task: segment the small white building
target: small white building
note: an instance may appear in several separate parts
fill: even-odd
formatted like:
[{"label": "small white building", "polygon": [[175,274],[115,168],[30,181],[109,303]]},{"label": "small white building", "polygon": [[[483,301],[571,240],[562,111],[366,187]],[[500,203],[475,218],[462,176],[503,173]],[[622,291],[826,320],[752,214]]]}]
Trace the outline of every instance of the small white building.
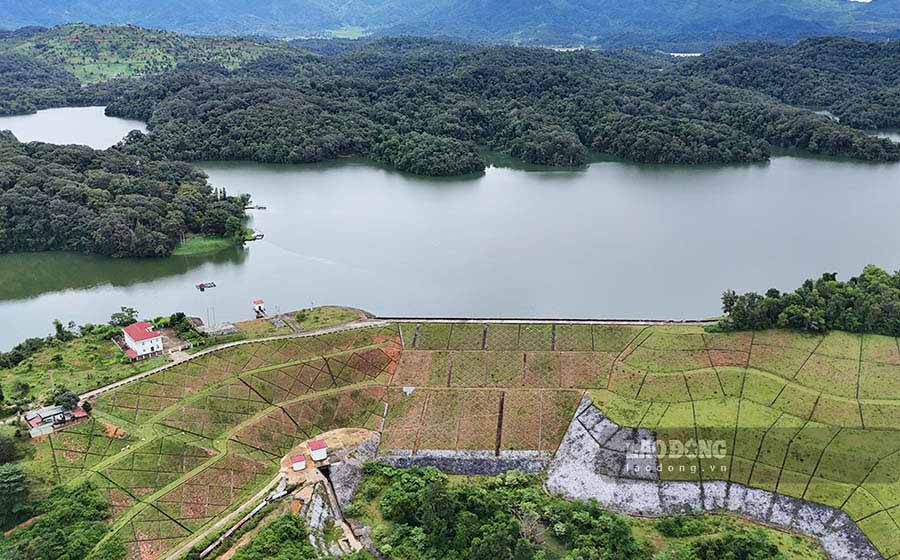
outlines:
[{"label": "small white building", "polygon": [[327,460],[328,456],[328,448],[326,442],[322,440],[313,440],[309,442],[308,446],[310,450],[312,459],[315,462],[319,462]]},{"label": "small white building", "polygon": [[126,354],[133,360],[140,360],[162,354],[163,350],[163,344],[162,335],[154,331],[152,324],[145,322],[139,322],[128,326],[123,329],[125,349]]},{"label": "small white building", "polygon": [[306,459],[305,455],[296,455],[291,458],[292,471],[299,472],[305,470],[306,466]]}]

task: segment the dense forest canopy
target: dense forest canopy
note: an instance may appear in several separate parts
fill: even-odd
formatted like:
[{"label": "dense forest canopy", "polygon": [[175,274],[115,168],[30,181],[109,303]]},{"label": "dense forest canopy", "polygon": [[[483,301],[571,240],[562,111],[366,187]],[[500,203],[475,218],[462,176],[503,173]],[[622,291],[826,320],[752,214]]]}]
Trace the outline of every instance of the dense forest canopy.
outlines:
[{"label": "dense forest canopy", "polygon": [[0,115],[28,113],[51,106],[63,106],[73,103],[78,103],[83,100],[79,95],[79,82],[73,75],[59,67],[34,58],[16,54],[0,54]]},{"label": "dense forest canopy", "polygon": [[871,264],[865,268],[860,276],[851,278],[847,281],[839,281],[835,273],[826,273],[816,280],[808,279],[795,292],[783,293],[773,287],[763,295],[752,292],[739,295],[730,290],[723,294],[723,309],[727,316],[718,325],[729,330],[755,330],[775,328],[785,328],[816,332],[839,330],[851,332],[880,334],[895,337],[900,336],[900,271],[891,274]]},{"label": "dense forest canopy", "polygon": [[[637,534],[627,519],[603,509],[595,502],[573,502],[548,494],[542,486],[540,477],[515,471],[453,484],[444,473],[428,468],[398,469],[370,462],[361,487],[347,513],[371,527],[375,546],[384,556],[398,560],[497,560],[501,559],[524,560],[786,560],[784,556],[762,531],[716,526],[716,522],[704,517],[675,516],[660,522],[657,527],[661,538],[652,543]],[[671,537],[691,537],[660,551],[656,550]],[[278,546],[270,537],[265,542]]]},{"label": "dense forest canopy", "polygon": [[[74,25],[0,40],[0,73],[16,71],[22,85],[0,90],[0,113],[22,112],[61,103],[72,105],[108,102],[108,114],[147,120],[152,134],[133,137],[125,150],[147,157],[184,160],[219,159],[283,163],[317,162],[350,155],[370,157],[408,172],[426,175],[463,175],[483,170],[482,148],[489,148],[535,164],[572,167],[584,164],[595,151],[638,162],[676,164],[765,162],[774,148],[800,149],[812,154],[875,161],[900,161],[900,146],[858,130],[872,126],[900,126],[900,97],[897,93],[900,42],[870,43],[840,39],[812,39],[790,47],[756,43],[741,49],[721,49],[701,58],[681,63],[666,55],[637,51],[574,51],[477,45],[417,38],[398,38],[331,45],[318,41],[276,42],[196,38],[135,28]],[[800,106],[829,107],[843,118],[841,123]]]},{"label": "dense forest canopy", "polygon": [[115,149],[100,151],[81,146],[61,146],[39,143],[20,143],[7,131],[0,133],[0,252],[62,250],[115,256],[162,256],[170,254],[185,233],[198,232],[220,235],[238,235],[242,229],[245,201],[212,191],[203,174],[186,163],[154,160],[130,155]]},{"label": "dense forest canopy", "polygon": [[109,115],[148,120],[152,135],[136,138],[125,148],[134,153],[185,160],[230,159],[278,163],[316,162],[348,155],[368,156],[409,172],[431,175],[459,175],[484,168],[477,149],[485,146],[532,163],[567,166],[584,164],[592,152],[603,152],[637,162],[687,164],[756,162],[767,160],[773,147],[801,149],[813,154],[877,161],[898,161],[900,147],[806,110],[787,105],[764,93],[725,85],[685,71],[668,58],[625,52],[557,52],[553,50],[474,46],[414,38],[396,38],[373,42],[330,57],[295,51],[266,56],[234,70],[208,65],[183,65],[164,75],[119,85],[110,92]]},{"label": "dense forest canopy", "polygon": [[706,78],[721,84],[758,91],[793,105],[827,109],[844,123],[862,129],[900,127],[900,41],[880,42],[866,42],[843,38],[808,39],[789,46],[766,43],[737,44],[718,49],[704,56],[689,60],[679,67],[679,74]]},{"label": "dense forest canopy", "polygon": [[830,34],[847,34],[872,38],[897,37],[900,30],[900,0],[877,0],[870,2],[846,0],[820,0],[801,2],[794,0],[705,0],[701,2],[678,0],[433,0],[150,0],[80,0],[73,6],[71,0],[0,0],[0,28],[12,29],[28,25],[54,26],[70,21],[74,12],[79,20],[91,23],[133,23],[146,27],[213,35],[233,34],[284,37],[329,37],[406,34],[465,38],[474,41],[506,42],[523,45],[655,46],[671,51],[694,51],[739,40],[760,39],[791,41],[803,37]]}]

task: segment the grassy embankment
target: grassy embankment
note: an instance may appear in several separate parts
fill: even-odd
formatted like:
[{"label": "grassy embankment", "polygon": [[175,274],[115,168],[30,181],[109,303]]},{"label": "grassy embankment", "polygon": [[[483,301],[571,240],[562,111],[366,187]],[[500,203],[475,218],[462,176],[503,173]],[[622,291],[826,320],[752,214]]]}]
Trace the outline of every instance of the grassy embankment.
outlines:
[{"label": "grassy embankment", "polygon": [[[39,445],[28,471],[43,474],[50,485],[90,477],[122,502],[112,527],[126,542],[133,542],[150,521],[157,527],[159,554],[201,530],[269,479],[269,467],[298,443],[328,428],[365,426],[378,427],[388,405],[381,441],[382,451],[458,449],[555,451],[582,395],[589,392],[597,405],[619,424],[652,428],[661,440],[694,437],[729,440],[727,476],[733,481],[844,509],[888,558],[897,552],[900,533],[894,517],[900,509],[900,348],[895,338],[839,333],[819,337],[781,331],[711,334],[694,327],[643,327],[572,325],[498,325],[422,323],[244,345],[204,356],[103,396],[95,405],[97,419],[128,432],[131,443],[108,437],[105,428],[66,430]],[[188,517],[194,490],[222,493],[218,480],[240,481],[228,502],[196,519]],[[689,472],[665,470],[667,478],[691,478]],[[505,403],[501,430],[497,412],[501,397]],[[166,512],[166,519],[153,519],[156,507]],[[178,464],[177,470],[142,467]],[[400,328],[406,345],[400,358]]]},{"label": "grassy embankment", "polygon": [[[382,397],[389,375],[388,368],[398,353],[396,329],[380,327],[331,335],[243,345],[193,360],[107,394],[95,403],[94,421],[62,430],[39,443],[25,466],[31,476],[45,486],[91,480],[98,484],[117,506],[110,530],[131,549],[140,541],[155,552],[149,557],[156,558],[198,531],[203,530],[272,480],[279,459],[291,448],[322,431],[347,426],[377,428],[383,413]],[[292,374],[302,375],[313,385],[280,386]],[[329,373],[303,365],[309,363],[328,364]],[[111,436],[109,426],[115,426],[127,436]],[[156,527],[149,538],[145,530],[149,523]],[[210,504],[197,512],[195,503]]]},{"label": "grassy embankment", "polygon": [[[361,315],[359,311],[348,308],[333,306],[323,306],[285,314],[286,319],[292,322],[299,332],[303,332],[343,325],[358,320]],[[238,322],[233,324],[240,332],[235,334],[206,338],[189,351],[193,353],[206,349],[212,346],[238,341],[289,335],[296,331],[289,326],[277,326],[273,323],[271,318],[264,318]]]},{"label": "grassy embankment", "polygon": [[236,244],[235,240],[223,237],[202,235],[193,235],[188,237],[176,247],[172,254],[174,256],[192,256],[216,253],[235,246]]},{"label": "grassy embankment", "polygon": [[[235,246],[242,242],[240,240],[228,237],[199,234],[192,234],[187,236],[175,249],[172,254],[174,256],[192,256],[216,253]],[[244,228],[243,233],[243,242],[248,242],[253,240],[255,233],[253,229],[248,228]]]},{"label": "grassy embankment", "polygon": [[[335,306],[323,306],[285,314],[286,318],[301,332],[311,331],[339,326],[359,320],[363,316],[359,310]],[[295,331],[288,326],[278,327],[274,325],[270,319],[256,319],[235,323],[235,325],[241,332],[242,337],[248,339],[287,335]]]},{"label": "grassy embankment", "polygon": [[301,310],[293,314],[294,318],[302,330],[307,331],[332,327],[362,319],[363,315],[360,311],[350,308],[334,306],[322,306],[319,307]]},{"label": "grassy embankment", "polygon": [[[406,365],[394,376],[398,385],[421,387],[391,410],[381,445],[394,448],[442,449],[450,440],[465,448],[484,446],[497,440],[496,413],[473,420],[478,410],[495,410],[505,386],[504,432],[499,435],[502,449],[535,449],[553,451],[564,430],[581,389],[591,395],[596,406],[621,425],[654,429],[660,442],[698,438],[728,443],[724,469],[713,471],[722,461],[663,460],[661,465],[665,479],[697,479],[723,479],[842,509],[852,518],[887,558],[900,553],[900,350],[897,338],[833,332],[825,336],[776,331],[710,334],[697,327],[625,327],[574,325],[489,325],[485,333],[481,325],[403,324],[404,341],[418,351],[405,353]],[[434,415],[421,416],[426,400]],[[453,428],[459,419],[466,419],[465,429]]]}]

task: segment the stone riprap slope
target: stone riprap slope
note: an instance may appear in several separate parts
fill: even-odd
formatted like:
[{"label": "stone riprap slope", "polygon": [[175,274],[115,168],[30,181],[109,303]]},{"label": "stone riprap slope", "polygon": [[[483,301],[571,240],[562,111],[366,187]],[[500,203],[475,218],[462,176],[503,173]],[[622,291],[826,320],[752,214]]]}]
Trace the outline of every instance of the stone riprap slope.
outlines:
[{"label": "stone riprap slope", "polygon": [[650,430],[621,427],[610,420],[586,397],[582,402],[548,470],[547,489],[572,499],[596,500],[607,508],[627,514],[645,516],[661,516],[702,512],[729,512],[769,525],[814,536],[832,560],[874,560],[883,558],[846,513],[834,508],[731,482],[712,480],[684,481],[666,481],[659,478],[655,459],[635,458],[631,453],[634,448],[650,449],[653,457],[657,451],[655,435]]}]

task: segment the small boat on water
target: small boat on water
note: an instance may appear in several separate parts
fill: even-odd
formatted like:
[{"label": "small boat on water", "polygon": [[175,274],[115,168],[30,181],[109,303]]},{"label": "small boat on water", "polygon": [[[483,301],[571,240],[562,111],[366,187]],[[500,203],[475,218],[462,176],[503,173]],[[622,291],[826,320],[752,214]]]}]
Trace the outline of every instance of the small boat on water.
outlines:
[{"label": "small boat on water", "polygon": [[214,288],[217,286],[214,282],[205,282],[207,283],[202,283],[197,285],[196,287],[199,291],[203,292],[207,289]]}]

